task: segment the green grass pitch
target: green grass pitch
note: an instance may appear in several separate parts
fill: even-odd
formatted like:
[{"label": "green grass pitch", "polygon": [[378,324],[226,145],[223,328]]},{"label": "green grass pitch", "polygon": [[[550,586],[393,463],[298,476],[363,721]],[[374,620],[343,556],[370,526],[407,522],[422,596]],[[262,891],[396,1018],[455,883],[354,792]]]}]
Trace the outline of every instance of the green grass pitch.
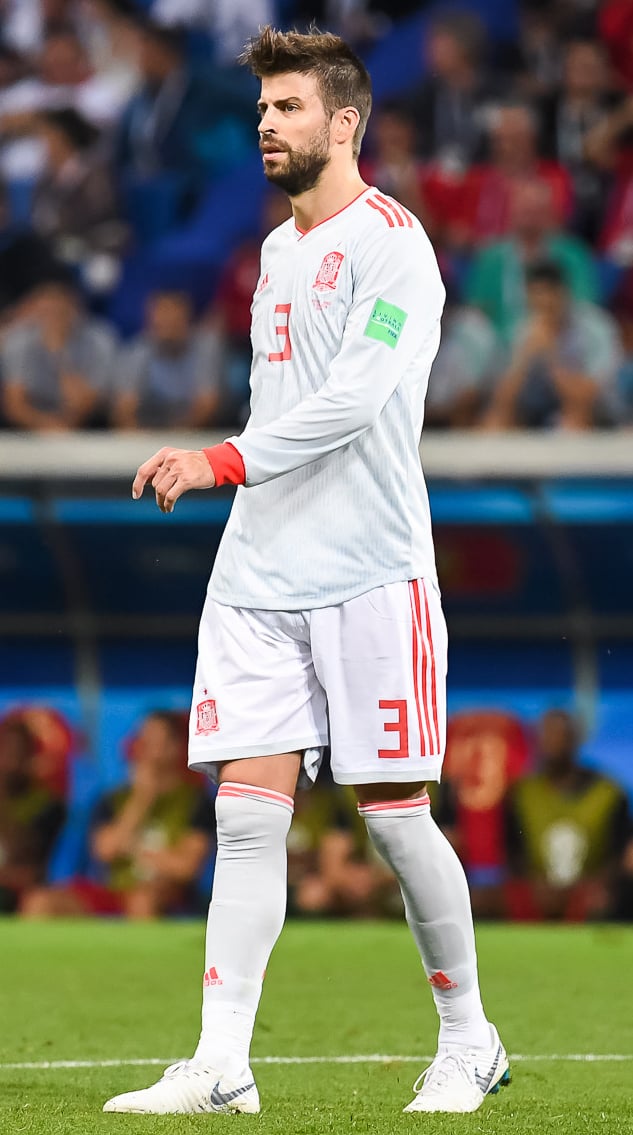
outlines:
[{"label": "green grass pitch", "polygon": [[[28,1062],[170,1059],[190,1054],[197,1035],[203,935],[203,924],[187,922],[135,925],[107,921],[49,925],[0,921],[0,1132],[4,1135],[87,1135],[93,1133],[183,1135],[203,1131],[301,1135],[346,1132],[380,1135],[421,1130],[437,1133],[555,1133],[633,1135],[633,928],[480,927],[478,935],[482,984],[487,1008],[515,1059],[511,1087],[488,1099],[478,1113],[464,1117],[404,1116],[401,1110],[411,1097],[410,1086],[425,1062],[265,1064],[263,1057],[325,1057],[376,1054],[423,1057],[434,1050],[436,1028],[430,995],[405,927],[394,924],[306,923],[287,926],[269,967],[252,1054],[264,1110],[259,1117],[138,1117],[101,1114],[102,1103],[109,1095],[147,1085],[157,1077],[159,1068],[129,1065],[62,1069],[10,1068]],[[609,1055],[620,1059],[585,1062],[562,1059],[572,1054]]]}]

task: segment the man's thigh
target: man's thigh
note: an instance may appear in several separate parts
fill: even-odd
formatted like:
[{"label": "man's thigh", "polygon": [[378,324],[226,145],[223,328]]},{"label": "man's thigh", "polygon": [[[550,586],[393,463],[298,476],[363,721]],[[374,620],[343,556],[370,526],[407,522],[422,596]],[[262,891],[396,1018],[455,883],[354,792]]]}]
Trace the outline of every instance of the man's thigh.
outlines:
[{"label": "man's thigh", "polygon": [[301,753],[304,757],[304,766],[312,777],[316,775],[322,748],[328,741],[325,694],[316,677],[311,656],[307,624],[302,614],[251,610],[225,606],[207,598],[200,623],[199,646],[190,720],[189,741],[189,765],[217,779],[219,766],[236,765],[239,761]]},{"label": "man's thigh", "polygon": [[218,780],[220,784],[230,783],[253,786],[294,797],[303,760],[303,753],[295,752],[257,757],[244,758],[223,763],[219,769]]},{"label": "man's thigh", "polygon": [[447,633],[439,593],[433,584],[423,579],[386,585],[337,606],[312,612],[311,625],[312,654],[317,677],[325,689],[328,703],[333,776],[337,783],[359,785],[408,783],[421,786],[428,780],[439,780],[445,748],[446,708]]}]

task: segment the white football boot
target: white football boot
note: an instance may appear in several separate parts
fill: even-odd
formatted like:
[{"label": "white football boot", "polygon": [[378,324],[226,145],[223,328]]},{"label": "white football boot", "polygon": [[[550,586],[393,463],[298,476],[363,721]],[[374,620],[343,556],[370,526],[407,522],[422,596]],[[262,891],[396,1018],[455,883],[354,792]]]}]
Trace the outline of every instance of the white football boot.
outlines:
[{"label": "white football boot", "polygon": [[491,1044],[489,1048],[440,1048],[432,1063],[421,1075],[413,1086],[415,1097],[403,1111],[409,1112],[467,1113],[477,1111],[487,1095],[497,1093],[501,1085],[507,1085],[510,1081],[508,1057],[495,1027],[491,1025]]},{"label": "white football boot", "polygon": [[143,1114],[187,1114],[208,1112],[257,1114],[260,1110],[259,1094],[250,1069],[246,1069],[244,1075],[237,1079],[223,1075],[208,1067],[193,1061],[182,1061],[167,1068],[161,1079],[147,1089],[130,1092],[116,1096],[106,1102],[103,1107],[104,1112]]}]

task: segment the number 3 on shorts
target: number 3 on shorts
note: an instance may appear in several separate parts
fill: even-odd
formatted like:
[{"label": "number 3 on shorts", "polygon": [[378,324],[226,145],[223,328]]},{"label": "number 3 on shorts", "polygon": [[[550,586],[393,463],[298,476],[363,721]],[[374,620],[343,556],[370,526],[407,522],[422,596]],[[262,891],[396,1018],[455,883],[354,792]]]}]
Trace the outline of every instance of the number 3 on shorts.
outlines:
[{"label": "number 3 on shorts", "polygon": [[398,734],[398,749],[378,749],[378,757],[388,759],[400,759],[409,757],[408,715],[406,699],[388,700],[380,700],[379,701],[379,709],[385,712],[389,711],[396,714],[395,720],[386,720],[383,725],[385,733],[394,732]]}]

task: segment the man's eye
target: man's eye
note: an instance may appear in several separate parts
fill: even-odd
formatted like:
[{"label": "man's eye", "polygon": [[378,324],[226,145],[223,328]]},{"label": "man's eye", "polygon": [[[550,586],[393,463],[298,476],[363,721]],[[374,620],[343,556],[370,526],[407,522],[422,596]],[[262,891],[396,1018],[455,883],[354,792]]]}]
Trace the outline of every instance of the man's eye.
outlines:
[{"label": "man's eye", "polygon": [[298,110],[298,106],[295,104],[286,104],[285,108],[287,112]]}]

